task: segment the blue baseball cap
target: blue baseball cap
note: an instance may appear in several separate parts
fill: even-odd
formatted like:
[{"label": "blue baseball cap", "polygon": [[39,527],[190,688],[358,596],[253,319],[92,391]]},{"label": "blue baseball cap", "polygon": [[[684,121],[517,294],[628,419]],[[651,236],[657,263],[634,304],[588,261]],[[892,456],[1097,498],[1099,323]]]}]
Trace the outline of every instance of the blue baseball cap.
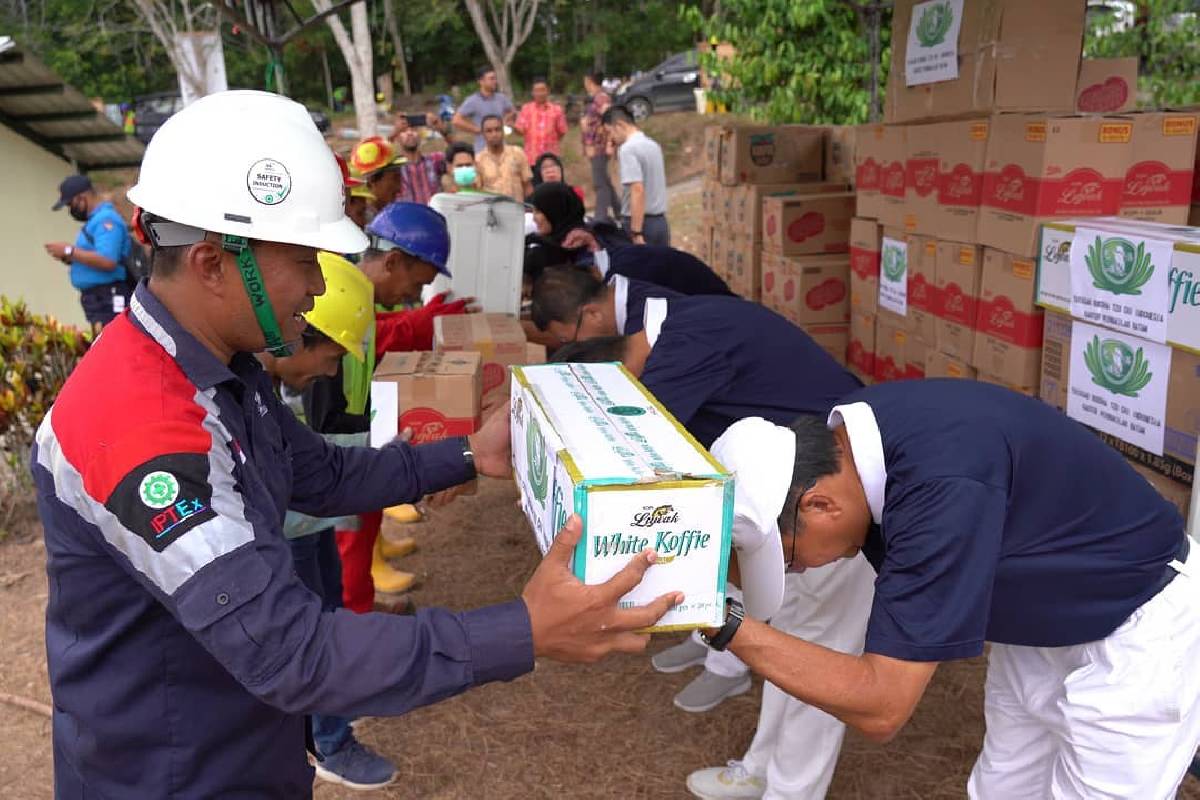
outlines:
[{"label": "blue baseball cap", "polygon": [[59,188],[60,198],[52,207],[53,212],[59,210],[70,203],[76,196],[86,191],[92,190],[93,186],[89,178],[83,175],[76,174],[69,176],[60,183]]}]

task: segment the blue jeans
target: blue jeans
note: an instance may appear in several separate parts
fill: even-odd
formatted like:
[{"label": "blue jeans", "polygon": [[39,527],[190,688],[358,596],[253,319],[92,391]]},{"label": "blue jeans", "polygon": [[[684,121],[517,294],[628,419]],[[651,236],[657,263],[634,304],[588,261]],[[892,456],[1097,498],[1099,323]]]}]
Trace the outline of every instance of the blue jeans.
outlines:
[{"label": "blue jeans", "polygon": [[[334,528],[328,528],[317,533],[289,540],[292,552],[295,571],[305,586],[321,598],[323,610],[332,611],[342,606],[341,565],[337,548]],[[335,753],[352,738],[351,719],[333,715],[311,714],[312,736],[319,756]]]}]

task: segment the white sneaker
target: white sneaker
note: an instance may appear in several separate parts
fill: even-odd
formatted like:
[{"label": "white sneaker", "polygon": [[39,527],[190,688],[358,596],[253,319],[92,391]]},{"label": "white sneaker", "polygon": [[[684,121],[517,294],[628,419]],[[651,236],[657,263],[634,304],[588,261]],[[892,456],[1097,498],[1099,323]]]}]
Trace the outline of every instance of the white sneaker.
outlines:
[{"label": "white sneaker", "polygon": [[705,712],[714,708],[727,699],[748,692],[752,684],[749,672],[737,677],[727,677],[705,670],[675,696],[674,705],[682,710],[695,713]]},{"label": "white sneaker", "polygon": [[657,672],[664,673],[676,673],[704,663],[709,648],[705,645],[696,641],[690,636],[679,644],[661,651],[652,657],[652,665]]},{"label": "white sneaker", "polygon": [[686,783],[687,788],[694,796],[703,800],[757,800],[762,797],[766,789],[766,781],[751,774],[744,767],[742,761],[730,760],[726,767],[717,767],[704,769],[693,772],[688,776]]}]

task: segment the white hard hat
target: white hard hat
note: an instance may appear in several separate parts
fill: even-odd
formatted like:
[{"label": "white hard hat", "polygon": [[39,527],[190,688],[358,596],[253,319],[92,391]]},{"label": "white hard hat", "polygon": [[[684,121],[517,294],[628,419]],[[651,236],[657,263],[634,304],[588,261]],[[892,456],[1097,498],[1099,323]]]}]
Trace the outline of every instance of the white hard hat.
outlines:
[{"label": "white hard hat", "polygon": [[339,253],[357,253],[367,248],[367,239],[354,222],[344,215],[343,177],[334,156],[303,106],[281,95],[257,91],[226,91],[201,98],[166,120],[146,148],[137,184],[128,191],[128,200],[148,213],[181,226],[262,241],[297,244]]}]

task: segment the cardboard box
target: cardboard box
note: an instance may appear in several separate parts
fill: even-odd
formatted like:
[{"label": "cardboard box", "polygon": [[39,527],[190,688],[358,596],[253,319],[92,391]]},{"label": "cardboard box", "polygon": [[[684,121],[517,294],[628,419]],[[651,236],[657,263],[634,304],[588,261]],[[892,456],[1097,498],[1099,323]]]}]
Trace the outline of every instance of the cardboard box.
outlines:
[{"label": "cardboard box", "polygon": [[584,532],[573,556],[573,574],[587,585],[606,582],[644,548],[653,547],[660,557],[635,589],[621,599],[622,606],[641,605],[669,591],[683,591],[686,602],[672,609],[649,631],[678,630],[719,625],[725,614],[725,587],[733,512],[734,484],[731,477],[622,366],[614,364],[554,364],[515,368],[510,404],[515,477],[523,507],[543,554],[572,512],[584,519]]},{"label": "cardboard box", "polygon": [[724,187],[730,199],[730,213],[720,220],[721,224],[727,224],[731,232],[737,235],[750,238],[756,242],[761,242],[763,237],[763,200],[767,197],[823,194],[849,192],[849,185],[842,183],[791,183],[789,184],[745,184],[734,187]]},{"label": "cardboard box", "polygon": [[1005,378],[1001,376],[985,372],[981,370],[977,372],[976,379],[981,382],[1002,386],[1011,390],[1027,396],[1033,397],[1037,396],[1037,386],[1016,384],[1012,383]]},{"label": "cardboard box", "polygon": [[[940,308],[936,285],[937,239],[913,234],[906,237],[908,244],[908,266],[907,315],[910,319],[910,331],[922,344],[931,345],[936,342],[937,314]],[[920,366],[923,372],[924,366],[923,359]]]},{"label": "cardboard box", "polygon": [[[927,349],[914,339],[909,331],[904,327],[894,324],[892,316],[881,313],[876,320],[875,360],[874,364],[873,377],[876,382],[881,382],[905,379],[912,377],[920,377],[924,371],[924,361]],[[922,363],[918,371],[915,367],[915,362],[918,357]]]},{"label": "cardboard box", "polygon": [[918,121],[992,112],[1031,111],[1068,112],[1073,110],[1084,28],[1084,5],[1080,3],[1047,3],[1040,0],[992,0],[988,2],[963,2],[956,56],[949,61],[957,67],[957,78],[919,85],[906,86],[910,28],[922,22],[914,16],[914,9],[922,0],[896,0],[893,13],[892,54],[885,103],[885,121],[892,123]]},{"label": "cardboard box", "polygon": [[1197,130],[1200,113],[1152,112],[1133,116],[1133,143],[1131,163],[1126,173],[1120,204],[1120,216],[1172,225],[1188,225],[1197,147]]},{"label": "cardboard box", "polygon": [[711,266],[712,261],[711,256],[712,230],[711,224],[706,223],[700,230],[698,236],[698,240],[691,251],[698,259],[706,264]]},{"label": "cardboard box", "polygon": [[846,183],[853,189],[856,177],[855,156],[857,141],[858,127],[835,125],[828,129],[825,158],[825,180],[831,182]]},{"label": "cardboard box", "polygon": [[1072,220],[1052,223],[1043,227],[1038,265],[1037,302],[1042,307],[1065,313],[1070,313],[1072,293],[1070,258],[1077,223],[1107,234],[1164,239],[1173,242],[1172,258],[1168,269],[1159,271],[1168,280],[1168,311],[1166,319],[1166,341],[1174,347],[1200,352],[1200,229],[1158,225],[1129,219],[1108,218],[1100,220]]},{"label": "cardboard box", "polygon": [[762,304],[800,326],[827,324],[847,325],[850,318],[849,286],[850,266],[848,256],[784,256],[764,251],[762,255]]},{"label": "cardboard box", "polygon": [[881,232],[879,224],[874,220],[855,217],[851,222],[850,237],[850,299],[852,310],[865,314],[874,314],[878,308]]},{"label": "cardboard box", "polygon": [[497,395],[506,396],[509,389],[509,366],[523,364],[526,356],[526,337],[518,319],[504,314],[488,313],[484,314],[443,315],[434,318],[434,349],[438,352],[474,351],[482,354],[482,389],[484,405],[491,405]]},{"label": "cardboard box", "polygon": [[825,131],[821,128],[801,125],[763,126],[722,126],[719,155],[721,182],[728,186],[749,183],[776,184],[796,182],[817,182],[823,179]]},{"label": "cardboard box", "polygon": [[969,362],[973,356],[983,257],[981,247],[964,243],[938,240],[935,264],[935,279],[938,301],[935,343],[941,353]]},{"label": "cardboard box", "polygon": [[547,347],[543,344],[532,342],[527,342],[524,364],[530,365],[545,364],[547,356]]},{"label": "cardboard box", "polygon": [[720,182],[722,126],[718,125],[709,125],[705,127],[703,144],[704,152],[704,176],[706,181]]},{"label": "cardboard box", "polygon": [[763,248],[781,255],[802,255],[828,253],[848,253],[850,221],[855,217],[855,194],[847,192],[821,194],[785,196],[769,196],[763,199]]},{"label": "cardboard box", "polygon": [[988,120],[960,120],[909,127],[907,141],[905,202],[903,224],[906,231],[969,243],[976,241],[978,220],[987,145],[991,125]]},{"label": "cardboard box", "polygon": [[1192,490],[1190,486],[1176,481],[1164,476],[1160,472],[1137,461],[1131,461],[1131,465],[1137,473],[1149,482],[1154,489],[1177,509],[1186,521],[1189,517]]},{"label": "cardboard box", "polygon": [[989,137],[977,240],[982,244],[1026,257],[1035,256],[1039,225],[1060,218],[1114,215],[1119,210],[1123,186],[1133,151],[1133,120],[1127,117],[1057,117],[1041,115],[1005,115],[994,118]]},{"label": "cardboard box", "polygon": [[990,248],[984,248],[974,350],[971,362],[981,373],[987,373],[1010,385],[1021,387],[1035,387],[1038,382],[1043,329],[1043,313],[1034,303],[1035,268],[1032,260]]},{"label": "cardboard box", "polygon": [[370,444],[377,447],[385,445],[406,429],[412,429],[412,443],[421,444],[476,432],[480,426],[482,403],[482,359],[478,352],[433,353],[429,352],[392,352],[384,355],[376,367],[371,384],[372,415]]},{"label": "cardboard box", "polygon": [[[1190,487],[1194,479],[1197,438],[1200,433],[1200,356],[1172,347],[1166,397],[1162,456],[1108,433],[1097,431],[1098,435],[1132,460],[1145,465],[1161,475]],[[1063,411],[1067,410],[1070,392],[1072,333],[1074,319],[1055,312],[1047,312],[1045,323],[1045,355],[1041,366],[1040,398]],[[1133,402],[1128,396],[1106,393],[1092,381],[1087,387],[1124,405]]]},{"label": "cardboard box", "polygon": [[[855,164],[855,186],[857,198],[857,214],[862,217],[883,220],[887,217],[897,215],[888,213],[888,207],[903,202],[906,147],[906,128],[899,126],[870,125],[859,126],[856,135]],[[885,202],[884,186],[889,188]],[[900,221],[892,224],[902,225],[902,212]]]},{"label": "cardboard box", "polygon": [[818,324],[816,325],[801,325],[802,329],[841,366],[847,366],[847,355],[850,337],[849,324]]},{"label": "cardboard box", "polygon": [[865,384],[873,382],[874,378],[876,339],[876,316],[852,311],[847,352],[847,368]]},{"label": "cardboard box", "polygon": [[975,379],[978,371],[963,360],[936,350],[930,350],[927,355],[924,374],[926,379],[939,378]]},{"label": "cardboard box", "polygon": [[726,254],[729,234],[724,226],[717,225],[711,229],[708,265],[713,269],[716,274],[728,283],[730,279],[727,269],[728,265]]},{"label": "cardboard box", "polygon": [[1083,59],[1080,63],[1076,92],[1075,110],[1080,113],[1124,113],[1134,111],[1137,101],[1138,58]]},{"label": "cardboard box", "polygon": [[729,235],[725,238],[722,254],[724,278],[732,291],[744,298],[756,302],[761,299],[762,273],[761,256],[762,252],[758,244],[748,237]]}]

